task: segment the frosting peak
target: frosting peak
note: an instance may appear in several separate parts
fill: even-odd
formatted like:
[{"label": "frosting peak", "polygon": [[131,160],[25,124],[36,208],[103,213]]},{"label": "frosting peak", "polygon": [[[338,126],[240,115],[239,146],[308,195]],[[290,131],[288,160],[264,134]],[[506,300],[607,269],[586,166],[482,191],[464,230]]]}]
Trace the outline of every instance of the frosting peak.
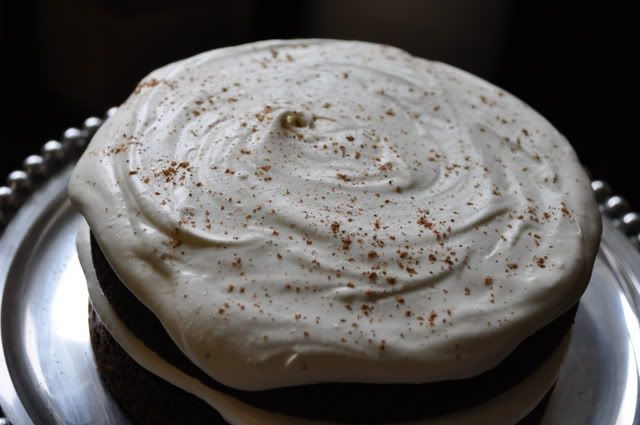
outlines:
[{"label": "frosting peak", "polygon": [[547,121],[514,97],[469,74],[446,65],[412,57],[396,48],[357,42],[308,40],[264,42],[211,51],[152,72],[96,135],[75,170],[70,187],[71,198],[85,216],[109,262],[131,292],[156,314],[174,341],[191,360],[217,380],[232,387],[253,390],[317,382],[424,382],[468,377],[493,367],[524,339],[575,303],[587,284],[599,237],[599,214],[586,178],[569,144]]}]

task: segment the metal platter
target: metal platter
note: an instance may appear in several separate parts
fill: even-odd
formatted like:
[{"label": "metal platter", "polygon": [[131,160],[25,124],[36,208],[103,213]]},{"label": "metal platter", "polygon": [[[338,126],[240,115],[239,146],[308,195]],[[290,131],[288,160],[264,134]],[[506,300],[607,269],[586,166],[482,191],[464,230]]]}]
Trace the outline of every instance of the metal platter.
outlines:
[{"label": "metal platter", "polygon": [[[81,218],[72,208],[66,196],[66,187],[74,158],[65,160],[61,154],[58,162],[69,164],[45,180],[42,176],[40,187],[24,200],[0,236],[0,407],[0,425],[81,424],[108,425],[128,425],[129,421],[103,386],[97,373],[89,340],[87,317],[87,290],[76,252],[75,235]],[[640,385],[640,329],[637,315],[640,310],[640,254],[630,239],[620,230],[637,231],[640,219],[636,214],[628,212],[623,200],[611,195],[607,185],[595,181],[593,185],[605,215],[603,240],[589,287],[583,298],[577,317],[569,353],[543,419],[542,425],[640,425],[639,389]],[[42,169],[26,166],[24,173],[9,179],[11,188],[0,188],[0,201],[6,202],[11,189],[16,194],[27,187],[31,175]],[[66,141],[83,148],[79,138],[89,137],[87,125],[81,134],[67,134]]]}]

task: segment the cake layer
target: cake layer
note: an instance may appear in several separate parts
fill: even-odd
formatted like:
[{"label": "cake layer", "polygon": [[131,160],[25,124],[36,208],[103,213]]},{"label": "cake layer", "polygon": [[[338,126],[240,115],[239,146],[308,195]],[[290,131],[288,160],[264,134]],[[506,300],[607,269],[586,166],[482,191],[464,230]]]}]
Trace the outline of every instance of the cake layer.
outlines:
[{"label": "cake layer", "polygon": [[[79,250],[91,252],[91,263],[91,276],[95,276],[100,290],[99,295],[133,336],[144,344],[158,356],[189,376],[194,377],[209,387],[259,408],[289,415],[348,423],[393,423],[452,413],[486,401],[519,384],[538,368],[552,354],[563,339],[571,325],[575,312],[574,308],[526,340],[497,367],[479,376],[464,380],[425,384],[320,384],[252,392],[242,391],[227,387],[213,380],[194,365],[177,349],[159,323],[148,310],[131,295],[115,276],[95,243],[89,244],[89,228],[84,224],[79,234]],[[393,397],[393,409],[389,409],[389,396]],[[353,409],[360,405],[369,407],[365,409]],[[84,264],[85,273],[89,266]]]},{"label": "cake layer", "polygon": [[322,382],[419,383],[468,378],[493,368],[528,337],[574,306],[587,285],[600,234],[600,216],[586,177],[567,141],[542,117],[514,97],[480,79],[446,65],[415,58],[395,48],[359,42],[306,40],[264,42],[212,51],[167,66],[151,73],[95,136],[74,171],[69,190],[73,202],[87,219],[106,258],[128,290],[157,317],[174,343],[190,362],[220,383],[240,390],[260,390]]}]

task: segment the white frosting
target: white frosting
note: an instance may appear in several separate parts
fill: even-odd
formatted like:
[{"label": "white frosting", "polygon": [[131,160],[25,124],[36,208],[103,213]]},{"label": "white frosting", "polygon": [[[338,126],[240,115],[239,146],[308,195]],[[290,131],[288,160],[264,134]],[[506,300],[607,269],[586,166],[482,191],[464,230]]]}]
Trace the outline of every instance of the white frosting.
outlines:
[{"label": "white frosting", "polygon": [[[77,240],[79,258],[86,276],[91,303],[99,318],[119,345],[141,366],[157,376],[205,401],[217,411],[232,425],[336,425],[331,423],[299,419],[259,409],[224,394],[204,385],[198,380],[184,373],[165,361],[132,335],[113,310],[100,288],[90,254],[89,229],[86,223],[82,223]],[[413,425],[455,425],[471,423],[475,425],[514,425],[523,418],[538,404],[553,385],[569,345],[570,335],[567,335],[557,349],[536,371],[519,384],[506,392],[491,400],[468,409],[448,415],[412,422]]]},{"label": "white frosting", "polygon": [[484,81],[452,67],[416,58],[395,48],[359,42],[306,40],[263,42],[207,52],[152,72],[97,133],[74,171],[69,190],[72,201],[85,216],[110,264],[130,291],[153,312],[185,355],[213,378],[235,388],[253,390],[320,382],[426,382],[469,377],[494,367],[524,339],[574,304],[587,285],[600,236],[600,217],[587,178],[567,141],[542,117],[519,100]]}]

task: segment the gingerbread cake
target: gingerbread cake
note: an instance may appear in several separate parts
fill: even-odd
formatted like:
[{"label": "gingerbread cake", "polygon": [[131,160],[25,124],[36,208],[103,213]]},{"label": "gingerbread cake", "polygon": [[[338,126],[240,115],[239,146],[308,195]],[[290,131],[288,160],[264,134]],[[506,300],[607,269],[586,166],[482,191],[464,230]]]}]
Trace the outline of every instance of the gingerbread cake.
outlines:
[{"label": "gingerbread cake", "polygon": [[535,423],[560,370],[580,296],[588,284],[600,237],[600,216],[588,180],[568,142],[549,122],[517,98],[485,81],[448,65],[418,58],[393,47],[361,42],[326,40],[263,41],[207,52],[151,72],[96,134],[73,172],[69,188],[70,199],[87,221],[78,234],[79,256],[89,284],[91,337],[98,369],[112,393],[137,424],[226,424],[237,425],[332,424],[509,425]]}]

